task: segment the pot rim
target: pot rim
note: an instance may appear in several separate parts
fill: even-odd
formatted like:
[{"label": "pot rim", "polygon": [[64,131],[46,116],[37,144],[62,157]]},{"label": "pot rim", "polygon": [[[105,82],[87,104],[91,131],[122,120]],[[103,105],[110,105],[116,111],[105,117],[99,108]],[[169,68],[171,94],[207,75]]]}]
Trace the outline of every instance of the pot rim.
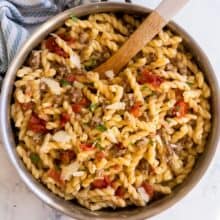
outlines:
[{"label": "pot rim", "polygon": [[96,219],[102,220],[107,219],[121,219],[134,220],[147,218],[162,212],[175,204],[193,189],[195,185],[199,182],[211,163],[216,151],[218,140],[218,136],[220,129],[220,99],[218,82],[211,65],[204,53],[195,41],[181,28],[172,21],[168,25],[172,30],[182,36],[191,51],[196,57],[197,61],[205,71],[205,75],[211,87],[212,93],[212,111],[213,115],[212,124],[212,130],[207,144],[208,148],[200,157],[190,176],[181,184],[176,188],[172,194],[146,207],[137,207],[132,210],[119,210],[115,212],[101,211],[91,211],[78,205],[65,201],[47,190],[45,186],[36,181],[24,165],[15,150],[15,143],[11,126],[9,107],[11,102],[13,86],[16,71],[21,66],[27,55],[47,34],[54,30],[73,13],[78,16],[100,12],[119,11],[130,12],[140,14],[148,14],[151,10],[142,6],[126,3],[100,2],[80,6],[69,9],[51,18],[37,29],[22,47],[13,60],[8,70],[2,85],[0,104],[0,118],[1,124],[0,133],[3,144],[9,156],[11,161],[19,174],[21,178],[32,192],[48,205],[72,217],[83,220]]}]

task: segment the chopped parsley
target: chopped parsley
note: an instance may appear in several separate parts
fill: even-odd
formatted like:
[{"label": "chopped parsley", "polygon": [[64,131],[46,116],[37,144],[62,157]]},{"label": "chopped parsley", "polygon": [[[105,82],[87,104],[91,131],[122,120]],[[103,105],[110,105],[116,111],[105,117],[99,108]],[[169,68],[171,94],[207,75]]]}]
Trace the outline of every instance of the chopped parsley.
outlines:
[{"label": "chopped parsley", "polygon": [[166,120],[169,124],[170,123],[173,121],[169,118],[166,118]]},{"label": "chopped parsley", "polygon": [[151,95],[150,93],[151,96],[157,95],[156,91],[151,91]]},{"label": "chopped parsley", "polygon": [[187,82],[188,85],[191,86],[194,84],[191,82]]},{"label": "chopped parsley", "polygon": [[73,14],[69,16],[71,17],[70,18],[75,22],[77,22],[79,19]]},{"label": "chopped parsley", "polygon": [[154,140],[150,138],[149,140],[149,144],[152,145],[156,144],[155,143],[155,141]]},{"label": "chopped parsley", "polygon": [[61,171],[61,169],[60,165],[55,163],[54,166],[55,170],[57,171]]},{"label": "chopped parsley", "polygon": [[102,132],[106,131],[107,129],[103,124],[99,124],[96,128],[98,130]]},{"label": "chopped parsley", "polygon": [[98,138],[93,142],[93,146],[101,150],[102,150],[106,149],[100,144],[100,140],[102,139]]},{"label": "chopped parsley", "polygon": [[86,69],[88,72],[90,70],[97,65],[97,61],[95,59],[91,59],[87,61],[84,63],[85,70]]},{"label": "chopped parsley", "polygon": [[69,83],[67,80],[61,79],[63,80],[60,80],[61,85],[64,86],[70,85],[70,81]]},{"label": "chopped parsley", "polygon": [[97,109],[98,105],[97,103],[91,103],[89,107],[89,109],[92,113],[93,112]]},{"label": "chopped parsley", "polygon": [[84,84],[86,84],[86,86],[90,87],[94,87],[94,83],[92,82],[88,82]]},{"label": "chopped parsley", "polygon": [[29,157],[30,157],[31,162],[35,165],[36,165],[40,164],[38,163],[41,162],[41,160],[38,154],[36,153],[31,153]]},{"label": "chopped parsley", "polygon": [[144,89],[148,89],[150,88],[146,85],[143,85],[141,88],[142,91],[146,90]]}]

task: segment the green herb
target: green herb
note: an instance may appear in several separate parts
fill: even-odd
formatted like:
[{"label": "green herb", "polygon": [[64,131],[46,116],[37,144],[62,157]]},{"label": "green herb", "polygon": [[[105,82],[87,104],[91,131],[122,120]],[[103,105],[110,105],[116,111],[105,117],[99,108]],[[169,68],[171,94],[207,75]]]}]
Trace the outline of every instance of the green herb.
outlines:
[{"label": "green herb", "polygon": [[88,82],[84,84],[86,84],[86,86],[90,87],[94,87],[94,83],[92,82]]},{"label": "green herb", "polygon": [[149,143],[150,145],[154,145],[155,141],[153,139],[149,139]]},{"label": "green herb", "polygon": [[73,14],[69,16],[71,17],[70,18],[75,22],[77,22],[79,19]]},{"label": "green herb", "polygon": [[171,123],[173,121],[169,118],[168,118],[165,120],[169,123]]},{"label": "green herb", "polygon": [[93,142],[93,146],[94,146],[99,149],[102,150],[106,149],[105,148],[101,146],[100,142],[101,140],[102,139],[98,138]]},{"label": "green herb", "polygon": [[129,144],[130,146],[134,146],[136,144],[131,142]]},{"label": "green herb", "polygon": [[61,169],[60,165],[55,163],[54,166],[55,170],[57,171],[61,171]]},{"label": "green herb", "polygon": [[98,130],[102,132],[106,131],[107,129],[103,124],[99,124],[96,128]]},{"label": "green herb", "polygon": [[38,165],[41,160],[38,154],[34,153],[31,153],[30,156],[29,156],[33,164]]},{"label": "green herb", "polygon": [[149,86],[144,85],[141,87],[141,91],[142,91],[149,88],[147,87]]},{"label": "green herb", "polygon": [[102,146],[101,145],[101,144],[97,142],[95,145],[95,147],[101,149],[99,150],[103,150],[106,149]]},{"label": "green herb", "polygon": [[91,59],[87,61],[84,63],[85,70],[86,69],[88,71],[95,67],[97,65],[97,61],[95,59]]},{"label": "green herb", "polygon": [[194,84],[191,82],[187,82],[188,85],[191,86]]},{"label": "green herb", "polygon": [[89,109],[92,113],[93,112],[97,109],[98,105],[97,103],[91,103],[89,107]]},{"label": "green herb", "polygon": [[66,86],[71,84],[66,80],[62,79],[60,82],[62,86]]},{"label": "green herb", "polygon": [[157,94],[155,91],[151,91],[151,94],[149,95],[153,96]]}]

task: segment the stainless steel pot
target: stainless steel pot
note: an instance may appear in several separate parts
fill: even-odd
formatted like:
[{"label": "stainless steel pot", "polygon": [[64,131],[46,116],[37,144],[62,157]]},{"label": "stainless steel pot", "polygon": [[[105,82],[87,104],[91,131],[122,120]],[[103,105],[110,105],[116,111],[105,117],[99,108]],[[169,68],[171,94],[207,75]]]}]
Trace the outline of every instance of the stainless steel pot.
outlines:
[{"label": "stainless steel pot", "polygon": [[26,184],[39,198],[52,207],[74,218],[83,220],[100,219],[98,220],[111,219],[119,219],[134,220],[143,219],[157,214],[170,207],[186,195],[199,181],[208,168],[216,150],[220,128],[220,102],[219,91],[216,77],[210,64],[206,56],[197,44],[184,30],[171,21],[168,26],[176,33],[183,37],[185,44],[194,55],[200,67],[203,71],[212,91],[211,105],[212,117],[212,128],[207,143],[205,152],[198,160],[192,172],[186,180],[181,185],[176,188],[172,194],[160,200],[145,207],[139,207],[124,209],[113,211],[98,211],[92,212],[72,202],[65,201],[49,191],[41,184],[35,180],[25,167],[16,152],[15,147],[15,141],[10,119],[10,105],[12,98],[13,83],[14,83],[16,72],[22,64],[31,50],[40,43],[44,37],[58,27],[73,13],[77,16],[84,16],[92,13],[105,12],[122,12],[134,14],[145,15],[151,10],[134,4],[118,3],[110,3],[97,3],[89,5],[85,5],[70,9],[54,17],[40,27],[30,38],[24,45],[14,59],[9,68],[3,83],[2,88],[0,104],[1,135],[2,141],[11,160],[22,179]]}]

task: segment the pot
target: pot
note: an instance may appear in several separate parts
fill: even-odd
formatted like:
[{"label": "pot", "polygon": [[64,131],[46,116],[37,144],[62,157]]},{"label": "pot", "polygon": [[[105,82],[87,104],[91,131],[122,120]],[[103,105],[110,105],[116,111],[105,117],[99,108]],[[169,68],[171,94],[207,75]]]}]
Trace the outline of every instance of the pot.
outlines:
[{"label": "pot", "polygon": [[8,70],[3,83],[2,88],[0,104],[1,136],[2,142],[8,154],[11,161],[22,179],[32,192],[36,194],[39,198],[50,206],[74,218],[84,220],[98,219],[101,220],[107,219],[111,220],[116,219],[120,219],[133,220],[144,219],[160,213],[175,204],[193,189],[196,184],[198,183],[210,164],[216,150],[220,128],[220,99],[217,81],[215,74],[205,54],[198,45],[183,29],[173,22],[168,23],[169,28],[182,37],[185,45],[195,57],[198,64],[204,73],[207,81],[211,88],[211,100],[212,128],[206,144],[205,151],[198,160],[192,172],[182,184],[175,188],[172,194],[152,203],[145,207],[131,207],[112,211],[108,210],[98,211],[91,211],[75,203],[61,199],[48,190],[42,184],[35,180],[26,168],[16,152],[15,140],[10,118],[10,106],[12,99],[13,84],[15,79],[17,70],[20,68],[30,51],[35,47],[51,32],[57,28],[72,14],[73,14],[79,17],[88,15],[92,13],[105,12],[123,12],[132,14],[145,15],[150,12],[150,9],[136,5],[127,3],[118,3],[102,2],[76,7],[63,12],[44,23],[28,40],[23,46],[12,62]]}]

